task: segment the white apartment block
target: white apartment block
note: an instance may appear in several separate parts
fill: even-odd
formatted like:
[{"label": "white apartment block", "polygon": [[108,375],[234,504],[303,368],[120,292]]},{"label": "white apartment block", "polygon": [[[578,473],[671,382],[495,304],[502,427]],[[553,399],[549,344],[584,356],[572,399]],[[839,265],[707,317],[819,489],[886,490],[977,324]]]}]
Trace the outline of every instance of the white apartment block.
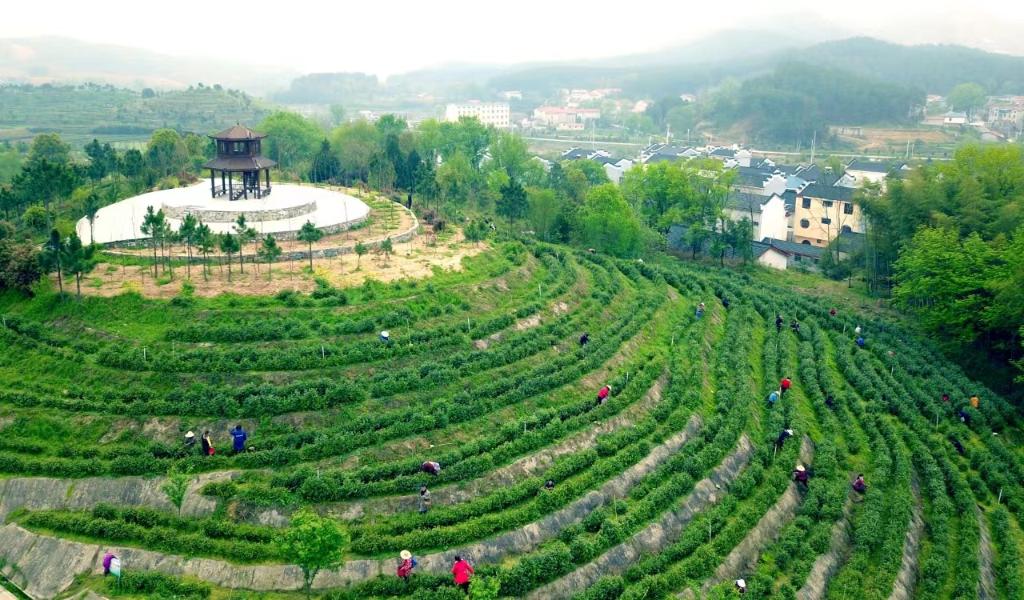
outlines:
[{"label": "white apartment block", "polygon": [[484,125],[507,130],[510,126],[510,108],[508,103],[471,101],[463,103],[451,103],[447,105],[445,113],[445,121],[456,122],[463,117],[475,117]]}]

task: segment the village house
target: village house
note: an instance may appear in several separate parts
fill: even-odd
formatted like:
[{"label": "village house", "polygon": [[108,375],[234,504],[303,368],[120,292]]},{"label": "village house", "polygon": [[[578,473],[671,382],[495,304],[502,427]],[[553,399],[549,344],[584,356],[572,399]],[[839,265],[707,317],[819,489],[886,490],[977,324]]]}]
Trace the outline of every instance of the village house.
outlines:
[{"label": "village house", "polygon": [[619,184],[624,174],[633,167],[635,161],[624,158],[616,158],[608,156],[594,157],[593,160],[603,165],[606,174],[613,183]]},{"label": "village house", "polygon": [[634,164],[633,160],[625,158],[615,158],[607,150],[590,150],[574,147],[562,153],[561,158],[564,160],[591,160],[602,165],[608,178],[614,183],[618,184],[625,172],[632,168]]},{"label": "village house", "polygon": [[828,186],[820,184],[811,184],[796,194],[793,216],[793,240],[798,243],[820,247],[824,247],[843,231],[863,233],[863,220],[861,208],[853,202],[854,188],[839,186]]},{"label": "village house", "polygon": [[585,108],[576,108],[553,106],[540,106],[533,110],[533,117],[536,125],[553,128],[564,131],[585,129],[587,121],[600,119],[601,114],[599,109]]},{"label": "village house", "polygon": [[777,239],[765,237],[760,242],[752,241],[752,247],[758,263],[773,268],[783,270],[796,267],[804,268],[814,271],[818,270],[818,265],[826,250],[818,247]]},{"label": "village house", "polygon": [[689,159],[701,156],[701,152],[691,147],[660,143],[648,146],[642,150],[639,155],[640,162],[647,164],[651,164],[666,161],[677,161],[685,159]]},{"label": "village house", "polygon": [[862,187],[867,182],[878,183],[884,187],[885,180],[889,175],[898,174],[909,169],[905,163],[899,162],[895,163],[860,159],[854,158],[846,165],[844,175],[834,184],[841,187],[856,188]]},{"label": "village house", "polygon": [[726,201],[725,211],[728,218],[733,221],[739,221],[746,217],[752,224],[752,239],[759,240],[767,237],[779,239],[787,239],[789,234],[789,227],[786,204],[782,196],[775,194],[768,196],[736,191],[732,191]]},{"label": "village house", "polygon": [[967,124],[967,115],[965,112],[955,111],[949,111],[943,115],[942,124],[947,126],[962,125]]}]

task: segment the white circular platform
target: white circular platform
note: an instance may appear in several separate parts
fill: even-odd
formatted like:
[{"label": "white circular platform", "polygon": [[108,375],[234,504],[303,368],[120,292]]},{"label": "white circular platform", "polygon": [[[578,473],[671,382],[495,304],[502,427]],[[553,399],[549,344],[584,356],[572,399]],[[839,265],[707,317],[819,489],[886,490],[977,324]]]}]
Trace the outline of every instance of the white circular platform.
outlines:
[{"label": "white circular platform", "polygon": [[[140,230],[149,205],[156,210],[163,209],[171,227],[176,230],[185,214],[193,213],[216,233],[231,232],[238,215],[245,214],[248,225],[262,234],[272,233],[280,239],[290,239],[308,219],[327,233],[341,231],[365,220],[371,210],[365,203],[349,195],[317,187],[274,183],[270,196],[258,199],[253,198],[230,201],[223,197],[212,198],[208,182],[187,187],[150,192],[124,200],[100,209],[95,220],[93,234],[97,244],[117,244],[149,239]],[[78,234],[85,242],[89,241],[90,230],[88,220],[82,217],[76,225]]]}]

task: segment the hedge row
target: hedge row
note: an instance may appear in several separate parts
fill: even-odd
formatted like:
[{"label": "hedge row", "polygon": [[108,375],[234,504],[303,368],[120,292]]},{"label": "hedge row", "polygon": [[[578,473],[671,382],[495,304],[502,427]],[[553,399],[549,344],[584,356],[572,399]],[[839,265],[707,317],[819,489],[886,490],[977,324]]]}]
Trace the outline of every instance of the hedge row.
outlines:
[{"label": "hedge row", "polygon": [[[144,524],[124,518],[123,509],[103,508],[98,511],[84,512],[62,511],[40,511],[28,513],[18,518],[18,522],[26,528],[87,537],[108,544],[133,545],[184,556],[207,556],[224,558],[236,562],[261,562],[284,559],[270,535],[259,533],[254,526],[243,527],[207,519],[195,526],[178,519],[169,521],[164,517],[161,524]],[[263,538],[264,542],[234,538],[233,534],[241,536]]]}]

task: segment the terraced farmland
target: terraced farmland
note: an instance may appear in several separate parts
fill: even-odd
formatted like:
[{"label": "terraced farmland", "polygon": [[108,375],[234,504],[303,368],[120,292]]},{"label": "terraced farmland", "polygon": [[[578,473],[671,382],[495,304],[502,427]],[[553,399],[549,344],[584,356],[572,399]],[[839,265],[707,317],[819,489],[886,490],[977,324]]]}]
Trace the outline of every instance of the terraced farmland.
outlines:
[{"label": "terraced farmland", "polygon": [[[313,590],[327,598],[460,598],[448,572],[456,553],[471,558],[479,580],[499,581],[501,597],[607,599],[731,597],[737,577],[746,579],[749,598],[1022,598],[1024,467],[1016,411],[901,328],[805,297],[730,272],[677,263],[655,265],[614,260],[555,246],[514,242],[466,259],[462,270],[419,281],[367,285],[333,294],[156,301],[129,295],[60,303],[56,297],[0,297],[0,380],[0,573],[35,598],[52,598],[88,589],[122,595],[98,575],[103,554],[111,548],[131,573],[138,598],[159,588],[182,597],[293,597],[303,578],[276,541],[295,511],[307,505],[343,524],[350,538],[343,565],[318,573]],[[186,431],[211,431],[218,452],[206,457],[181,443]],[[186,473],[191,484],[179,509],[163,490],[168,472]],[[228,430],[239,423],[249,431],[249,452],[232,455]],[[415,553],[419,564],[408,583],[394,576],[403,549]],[[425,514],[416,511],[419,485],[429,484],[434,504]],[[765,399],[786,375],[794,385],[774,407]],[[809,485],[798,488],[791,474],[797,463],[811,468]],[[956,415],[973,393],[982,399],[965,424]],[[866,474],[867,494],[850,491],[856,473]],[[436,477],[419,470],[427,459],[443,465]],[[594,401],[605,382],[613,389],[607,403]],[[862,349],[852,339],[858,324],[868,341]],[[785,428],[795,435],[777,445]],[[390,345],[376,336],[389,329]]]}]

